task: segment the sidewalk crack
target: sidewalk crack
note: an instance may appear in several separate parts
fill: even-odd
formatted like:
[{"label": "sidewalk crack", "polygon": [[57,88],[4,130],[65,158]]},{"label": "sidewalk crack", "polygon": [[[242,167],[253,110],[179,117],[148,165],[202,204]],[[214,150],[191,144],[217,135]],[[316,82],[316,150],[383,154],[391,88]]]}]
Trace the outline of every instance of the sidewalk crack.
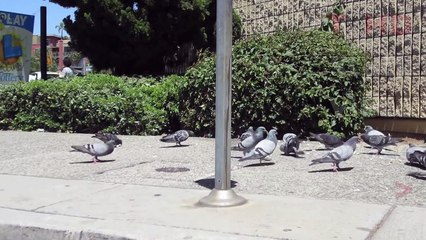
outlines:
[{"label": "sidewalk crack", "polygon": [[396,209],[397,205],[392,205],[388,211],[385,214],[378,224],[376,224],[374,228],[371,230],[369,234],[365,240],[372,240],[375,235],[378,231],[386,222],[395,209]]}]

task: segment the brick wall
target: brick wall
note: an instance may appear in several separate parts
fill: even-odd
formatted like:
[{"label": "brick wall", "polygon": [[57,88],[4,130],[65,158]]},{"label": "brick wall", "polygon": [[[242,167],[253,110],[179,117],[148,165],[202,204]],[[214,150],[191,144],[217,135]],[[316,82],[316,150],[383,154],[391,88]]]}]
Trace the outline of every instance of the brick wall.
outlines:
[{"label": "brick wall", "polygon": [[[335,24],[335,28],[340,30],[348,40],[371,55],[372,59],[365,78],[372,87],[372,92],[367,94],[375,101],[373,107],[377,110],[378,116],[389,117],[419,118],[426,119],[426,0],[347,0],[344,16]],[[311,29],[320,27],[321,20],[332,8],[336,0],[234,0],[234,8],[240,15],[243,26],[243,36],[248,37],[255,34],[267,34],[279,30],[293,30],[297,28]]]}]

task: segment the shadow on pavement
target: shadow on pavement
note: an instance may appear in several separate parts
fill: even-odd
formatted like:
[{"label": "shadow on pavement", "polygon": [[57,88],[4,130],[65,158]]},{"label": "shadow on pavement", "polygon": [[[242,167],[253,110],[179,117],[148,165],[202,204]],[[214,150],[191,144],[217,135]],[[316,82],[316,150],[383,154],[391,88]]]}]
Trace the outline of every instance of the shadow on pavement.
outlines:
[{"label": "shadow on pavement", "polygon": [[394,154],[388,153],[390,154],[385,153],[377,154],[377,152],[364,152],[359,154],[371,155],[386,156],[401,156],[398,154]]},{"label": "shadow on pavement", "polygon": [[116,160],[98,160],[96,163],[91,160],[89,161],[85,161],[75,162],[71,162],[68,164],[86,164],[93,163],[93,164],[100,163],[113,162]]},{"label": "shadow on pavement", "polygon": [[426,170],[426,167],[420,164],[413,163],[409,162],[406,162],[403,164],[409,166],[419,168],[423,170]]},{"label": "shadow on pavement", "polygon": [[264,162],[260,163],[251,164],[247,165],[242,167],[259,167],[268,166],[275,165],[275,163],[273,162]]},{"label": "shadow on pavement", "polygon": [[[324,169],[322,170],[318,170],[308,171],[309,173],[313,173],[328,172],[334,172],[334,170],[332,169]],[[348,167],[346,168],[342,168],[338,169],[338,173],[339,172],[351,171],[354,167]]]},{"label": "shadow on pavement", "polygon": [[[213,178],[209,178],[205,179],[201,179],[194,181],[194,182],[203,187],[210,189],[214,189],[215,183],[215,179]],[[238,182],[231,180],[231,188],[232,188],[236,187],[236,183],[238,183]]]},{"label": "shadow on pavement", "polygon": [[169,146],[163,146],[159,148],[176,148],[187,147],[191,145],[171,145]]},{"label": "shadow on pavement", "polygon": [[426,172],[411,172],[406,175],[420,180],[426,180]]},{"label": "shadow on pavement", "polygon": [[283,153],[279,154],[282,156],[284,156],[291,157],[297,159],[302,159],[305,157],[299,156],[294,154],[286,155]]}]

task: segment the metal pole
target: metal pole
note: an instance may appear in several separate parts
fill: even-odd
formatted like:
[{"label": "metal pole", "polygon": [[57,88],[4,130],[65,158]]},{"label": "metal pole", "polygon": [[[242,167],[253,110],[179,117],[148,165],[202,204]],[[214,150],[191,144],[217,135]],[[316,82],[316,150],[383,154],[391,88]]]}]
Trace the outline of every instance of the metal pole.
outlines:
[{"label": "metal pole", "polygon": [[231,78],[232,32],[232,0],[217,0],[216,41],[216,108],[215,131],[215,187],[209,195],[200,200],[200,204],[208,206],[221,207],[241,205],[247,202],[247,200],[239,196],[231,189],[230,178],[230,157],[231,125]]},{"label": "metal pole", "polygon": [[46,80],[47,78],[47,32],[46,30],[47,26],[46,7],[41,5],[40,10],[40,63],[41,79]]}]

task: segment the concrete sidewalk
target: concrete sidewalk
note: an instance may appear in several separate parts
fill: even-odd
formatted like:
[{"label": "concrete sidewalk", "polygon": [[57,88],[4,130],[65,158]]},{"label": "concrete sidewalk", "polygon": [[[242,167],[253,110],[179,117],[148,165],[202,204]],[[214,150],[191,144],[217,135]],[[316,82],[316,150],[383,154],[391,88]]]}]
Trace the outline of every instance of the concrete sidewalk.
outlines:
[{"label": "concrete sidewalk", "polygon": [[393,206],[334,200],[319,200],[302,198],[251,194],[240,194],[249,200],[248,204],[242,206],[229,208],[207,208],[197,206],[198,200],[207,195],[209,190],[186,189],[154,186],[107,183],[81,180],[70,180],[1,174],[0,179],[0,240],[30,239],[34,240],[61,239],[317,239],[366,239],[383,240],[402,239],[423,240],[426,234],[426,208]]}]

